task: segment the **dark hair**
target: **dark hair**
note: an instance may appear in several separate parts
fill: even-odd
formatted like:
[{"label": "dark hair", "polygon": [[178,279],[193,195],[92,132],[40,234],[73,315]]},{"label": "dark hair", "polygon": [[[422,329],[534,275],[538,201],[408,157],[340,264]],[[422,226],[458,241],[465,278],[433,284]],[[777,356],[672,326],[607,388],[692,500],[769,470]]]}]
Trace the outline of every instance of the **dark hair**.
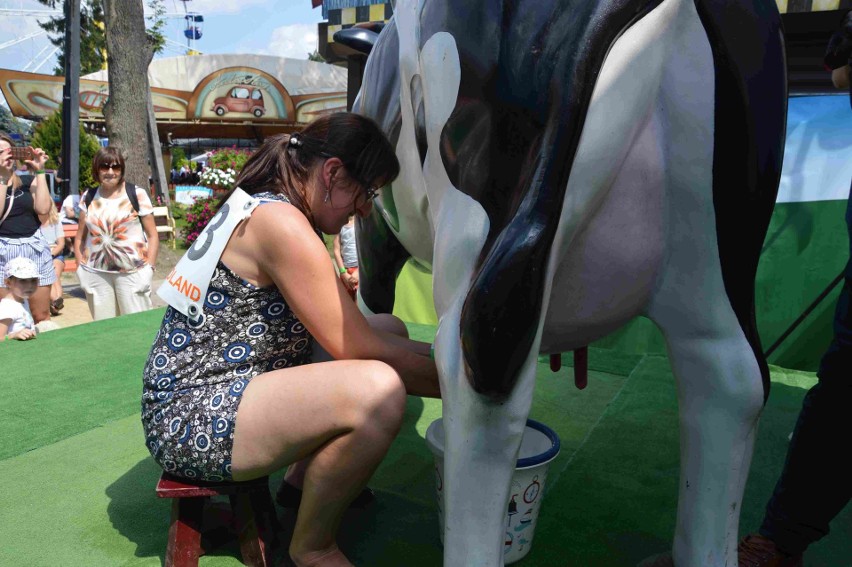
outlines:
[{"label": "dark hair", "polygon": [[93,159],[92,164],[92,173],[93,179],[100,183],[99,170],[100,166],[105,163],[107,164],[118,163],[121,169],[121,174],[119,182],[124,181],[125,167],[125,159],[118,147],[108,146],[99,149]]},{"label": "dark hair", "polygon": [[[19,188],[22,182],[14,170],[10,179],[12,186],[15,190]],[[15,147],[16,145],[10,137],[4,133],[0,132],[0,140],[5,141],[11,146],[9,147]]]},{"label": "dark hair", "polygon": [[[341,160],[351,179],[366,187],[376,184],[387,184],[398,176],[400,167],[393,148],[383,132],[375,122],[363,116],[346,112],[324,116],[308,124],[300,133],[276,135],[270,138],[248,159],[234,184],[250,195],[266,191],[283,194],[313,222],[313,217],[308,204],[305,187],[315,166],[328,158],[335,157]],[[229,192],[222,200],[231,196]]]}]

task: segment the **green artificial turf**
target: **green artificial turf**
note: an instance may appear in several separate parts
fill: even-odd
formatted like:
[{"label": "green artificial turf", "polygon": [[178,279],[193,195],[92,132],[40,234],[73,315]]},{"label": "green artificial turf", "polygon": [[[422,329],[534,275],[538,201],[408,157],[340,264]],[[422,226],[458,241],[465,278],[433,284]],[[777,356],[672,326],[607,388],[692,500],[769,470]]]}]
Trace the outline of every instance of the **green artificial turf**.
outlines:
[{"label": "green artificial turf", "polygon": [[140,410],[142,369],[164,313],[164,308],[141,313],[44,333],[34,340],[25,342],[13,341],[0,342],[0,388],[5,393],[0,398],[0,460],[85,431],[109,421],[127,416]]},{"label": "green artificial turf", "polygon": [[[0,497],[0,565],[113,567],[162,564],[169,519],[169,503],[154,496],[159,470],[146,451],[139,419],[140,373],[163,312],[159,310],[49,333],[32,342],[0,344],[1,384],[6,394],[0,400],[0,476],[5,482]],[[589,386],[581,392],[574,387],[570,355],[564,355],[564,368],[555,374],[540,362],[532,415],[559,433],[563,449],[551,466],[531,553],[518,565],[606,567],[631,566],[646,556],[669,548],[674,525],[678,468],[677,414],[673,379],[665,356],[622,355],[602,349],[590,349]],[[372,508],[347,514],[338,541],[357,566],[440,566],[442,556],[436,515],[433,461],[423,439],[427,426],[441,414],[441,401],[410,398],[402,431],[370,484],[379,496]],[[787,443],[805,390],[815,382],[812,374],[773,368],[773,392],[765,410],[743,507],[741,532],[754,531],[782,465]],[[852,554],[852,510],[847,510],[834,522],[832,534],[808,551],[807,567],[849,567]],[[237,545],[231,543],[213,549],[199,563],[203,567],[240,565]],[[411,337],[431,341],[434,327],[410,325]],[[280,512],[284,527],[292,525],[292,513]],[[275,489],[281,473],[271,479]]]}]

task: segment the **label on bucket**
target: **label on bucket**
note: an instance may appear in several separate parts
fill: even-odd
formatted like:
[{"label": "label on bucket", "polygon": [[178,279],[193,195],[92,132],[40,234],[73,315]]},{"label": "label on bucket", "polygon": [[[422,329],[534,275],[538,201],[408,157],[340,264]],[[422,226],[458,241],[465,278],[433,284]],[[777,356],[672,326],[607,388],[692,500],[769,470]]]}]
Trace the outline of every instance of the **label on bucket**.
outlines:
[{"label": "label on bucket", "polygon": [[[509,564],[520,560],[529,553],[545,487],[549,465],[558,450],[558,441],[555,452],[551,452],[543,459],[531,459],[535,464],[521,468],[516,468],[513,474],[504,526],[504,564]],[[440,535],[442,543],[444,534],[444,488],[443,447],[437,447],[434,442],[429,446],[435,456],[435,479]],[[534,450],[534,454],[542,451],[551,443],[540,440],[542,424],[535,423],[536,428],[527,426],[524,433],[525,440]],[[427,443],[437,430],[443,438],[440,420],[436,420],[427,431]]]}]

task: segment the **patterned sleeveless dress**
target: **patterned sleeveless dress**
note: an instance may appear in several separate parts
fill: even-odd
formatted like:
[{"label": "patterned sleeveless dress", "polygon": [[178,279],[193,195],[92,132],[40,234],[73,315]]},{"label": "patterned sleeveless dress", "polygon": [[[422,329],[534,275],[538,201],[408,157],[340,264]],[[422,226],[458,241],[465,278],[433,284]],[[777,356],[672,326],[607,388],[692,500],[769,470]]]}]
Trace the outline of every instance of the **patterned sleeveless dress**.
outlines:
[{"label": "patterned sleeveless dress", "polygon": [[[193,321],[169,306],[166,311],[143,372],[142,419],[148,450],[165,471],[185,478],[215,481],[231,480],[231,459],[235,421],[242,393],[255,375],[309,363],[312,355],[310,334],[289,307],[275,285],[259,288],[243,280],[220,261],[214,271],[200,317]],[[287,201],[283,196],[264,193],[256,196],[261,199]]]}]

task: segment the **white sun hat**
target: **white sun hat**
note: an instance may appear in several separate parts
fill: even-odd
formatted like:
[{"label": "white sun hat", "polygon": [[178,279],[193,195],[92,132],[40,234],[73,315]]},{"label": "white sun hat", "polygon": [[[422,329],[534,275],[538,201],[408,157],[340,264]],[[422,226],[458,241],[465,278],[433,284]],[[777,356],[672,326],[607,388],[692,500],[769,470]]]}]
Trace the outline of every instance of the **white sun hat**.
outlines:
[{"label": "white sun hat", "polygon": [[25,279],[40,278],[36,264],[30,259],[23,257],[16,257],[8,262],[6,268],[6,277],[15,277],[19,279]]}]

